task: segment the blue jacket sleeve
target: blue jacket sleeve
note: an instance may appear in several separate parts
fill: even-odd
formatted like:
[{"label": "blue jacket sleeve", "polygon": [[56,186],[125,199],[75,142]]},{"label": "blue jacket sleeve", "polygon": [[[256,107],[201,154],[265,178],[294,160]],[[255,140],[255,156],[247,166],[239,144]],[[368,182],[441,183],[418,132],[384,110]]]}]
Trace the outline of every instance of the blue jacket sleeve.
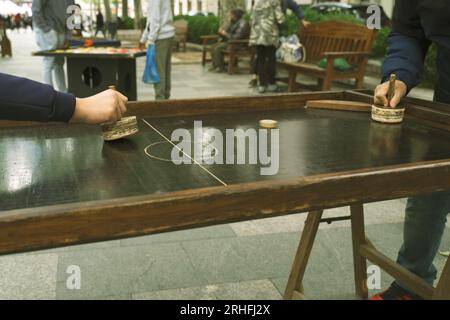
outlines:
[{"label": "blue jacket sleeve", "polygon": [[9,120],[32,121],[46,122],[50,121],[69,122],[75,112],[76,98],[72,95],[55,91],[51,86],[43,84],[30,80],[0,73],[0,120]]},{"label": "blue jacket sleeve", "polygon": [[418,85],[422,78],[424,66],[424,60],[430,44],[428,40],[405,35],[397,32],[392,32],[389,38],[389,47],[388,54],[385,60],[382,68],[383,82],[388,81],[390,74],[394,73],[397,75],[397,79],[403,81],[407,86],[409,91]]},{"label": "blue jacket sleeve", "polygon": [[298,18],[298,19],[303,20],[305,17],[305,15],[301,7],[293,0],[287,0],[287,8],[291,10]]}]

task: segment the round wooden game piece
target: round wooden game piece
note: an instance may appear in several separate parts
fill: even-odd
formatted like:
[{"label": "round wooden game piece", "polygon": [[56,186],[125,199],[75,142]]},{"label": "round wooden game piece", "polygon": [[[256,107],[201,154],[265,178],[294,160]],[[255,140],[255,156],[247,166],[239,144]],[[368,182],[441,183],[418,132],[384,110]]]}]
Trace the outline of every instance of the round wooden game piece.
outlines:
[{"label": "round wooden game piece", "polygon": [[269,129],[277,128],[278,122],[274,120],[264,119],[266,120],[261,120],[259,123],[260,127],[264,128]]},{"label": "round wooden game piece", "polygon": [[127,117],[123,118],[115,123],[111,124],[106,124],[102,126],[104,141],[111,141],[121,139],[135,134],[139,132],[138,125],[137,117],[133,116],[131,117]]},{"label": "round wooden game piece", "polygon": [[[138,123],[137,118],[133,116],[129,117],[125,117],[121,119],[121,120],[111,124],[106,124],[102,125],[103,136],[105,141],[112,141],[121,139],[126,137],[131,136],[139,132]],[[109,90],[116,90],[116,86],[109,86]]]},{"label": "round wooden game piece", "polygon": [[402,122],[404,118],[405,110],[404,108],[386,108],[373,105],[371,114],[373,120],[381,123],[392,124],[397,124]]}]

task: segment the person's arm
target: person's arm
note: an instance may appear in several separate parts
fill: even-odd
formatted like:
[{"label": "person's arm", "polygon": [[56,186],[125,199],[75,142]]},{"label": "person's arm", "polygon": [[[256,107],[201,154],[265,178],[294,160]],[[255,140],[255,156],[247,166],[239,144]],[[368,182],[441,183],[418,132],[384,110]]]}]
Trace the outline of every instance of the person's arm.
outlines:
[{"label": "person's arm", "polygon": [[393,31],[389,37],[389,48],[387,56],[382,67],[382,84],[377,87],[375,93],[375,104],[388,106],[387,96],[389,87],[389,78],[391,74],[396,74],[397,78],[395,95],[391,102],[391,107],[396,107],[404,96],[411,90],[419,84],[423,76],[424,62],[426,55],[430,45],[430,41],[425,36],[420,22],[420,18],[417,13],[417,9],[411,2],[404,0],[397,0],[394,10],[393,21]]},{"label": "person's arm", "polygon": [[281,3],[280,1],[276,1],[275,8],[275,16],[277,23],[281,25],[282,24],[285,22],[285,16],[282,9]]},{"label": "person's arm", "polygon": [[250,28],[247,22],[243,20],[241,20],[238,25],[236,29],[233,33],[229,35],[230,40],[242,40],[247,39],[249,38],[249,34]]},{"label": "person's arm", "polygon": [[409,92],[421,82],[424,66],[424,60],[430,44],[430,42],[424,38],[420,39],[402,34],[394,31],[389,37],[389,48],[387,56],[382,67],[383,82],[387,81],[392,73],[397,74],[397,79],[405,83]]},{"label": "person's arm", "polygon": [[51,27],[45,19],[43,11],[45,6],[47,2],[47,0],[33,0],[32,5],[32,17],[34,25],[45,32],[49,32],[51,29]]},{"label": "person's arm", "polygon": [[298,3],[293,0],[287,0],[287,9],[291,10],[296,16],[299,20],[303,20],[305,17],[305,15],[302,9]]},{"label": "person's arm", "polygon": [[153,45],[156,41],[161,27],[161,2],[166,0],[149,0],[148,11],[149,29],[147,39],[149,45]]},{"label": "person's arm", "polygon": [[32,121],[47,122],[78,122],[96,124],[118,121],[126,111],[126,106],[127,98],[113,90],[108,90],[92,97],[82,99],[76,98],[72,95],[55,91],[51,86],[43,84],[27,79],[0,73],[0,120]]}]

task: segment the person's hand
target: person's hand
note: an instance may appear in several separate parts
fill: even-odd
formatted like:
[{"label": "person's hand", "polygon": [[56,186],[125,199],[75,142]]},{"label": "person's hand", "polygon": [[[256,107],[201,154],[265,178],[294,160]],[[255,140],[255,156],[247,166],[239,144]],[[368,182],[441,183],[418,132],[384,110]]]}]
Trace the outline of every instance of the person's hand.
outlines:
[{"label": "person's hand", "polygon": [[96,95],[86,98],[76,98],[76,105],[74,114],[71,120],[72,123],[76,123],[99,124],[112,123],[120,120],[126,111],[126,104],[129,99],[117,91],[109,89]]},{"label": "person's hand", "polygon": [[406,96],[407,92],[407,86],[403,81],[397,80],[395,84],[395,94],[391,101],[389,106],[388,98],[389,86],[389,81],[386,82],[378,86],[375,91],[374,101],[375,105],[387,107],[396,108],[400,102],[402,98]]},{"label": "person's hand", "polygon": [[142,42],[139,42],[139,48],[140,50],[144,50],[146,48],[146,44]]},{"label": "person's hand", "polygon": [[311,22],[306,20],[302,20],[302,23],[303,27],[308,28],[311,24]]}]

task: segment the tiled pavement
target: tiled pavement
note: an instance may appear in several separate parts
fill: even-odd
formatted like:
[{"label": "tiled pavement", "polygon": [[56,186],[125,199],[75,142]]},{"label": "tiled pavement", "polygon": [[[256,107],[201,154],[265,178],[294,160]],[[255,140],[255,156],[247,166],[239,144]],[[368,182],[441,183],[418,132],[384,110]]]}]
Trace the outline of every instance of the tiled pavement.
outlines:
[{"label": "tiled pavement", "polygon": [[[121,240],[0,257],[0,299],[188,299],[280,299],[283,292],[305,218],[304,214],[289,216],[137,238]],[[321,226],[306,275],[305,286],[308,297],[315,299],[354,299],[350,231],[348,221]],[[173,72],[174,98],[204,97],[253,94],[247,87],[248,75],[234,76],[211,74],[196,64],[175,64]],[[394,257],[401,243],[404,200],[395,200],[366,206],[367,231],[373,242],[389,256]],[[0,71],[28,77],[39,81],[40,58],[29,57],[34,45],[31,34],[11,34],[15,55],[13,59],[0,60]],[[68,277],[67,268],[74,265],[81,268],[81,290],[68,290],[66,283]],[[153,98],[151,88],[139,83],[139,99],[144,100]],[[328,211],[327,215],[348,215],[347,207]],[[447,229],[442,249],[448,250],[450,246],[450,233]],[[428,98],[432,95],[429,90],[417,90],[414,94]],[[435,259],[440,270],[445,260],[440,256]],[[384,286],[392,280],[383,273],[382,281]],[[376,79],[368,79],[368,83],[376,84]],[[142,58],[138,69],[144,68]]]}]

